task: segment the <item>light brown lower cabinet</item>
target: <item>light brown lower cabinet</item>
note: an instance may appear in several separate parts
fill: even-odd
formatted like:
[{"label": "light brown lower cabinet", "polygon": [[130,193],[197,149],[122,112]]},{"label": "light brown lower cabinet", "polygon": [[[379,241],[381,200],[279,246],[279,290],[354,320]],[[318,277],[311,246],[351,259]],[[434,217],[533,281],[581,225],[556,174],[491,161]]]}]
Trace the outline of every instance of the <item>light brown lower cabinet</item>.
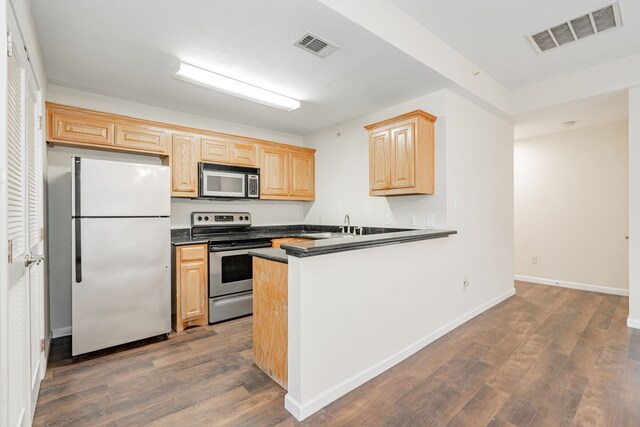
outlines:
[{"label": "light brown lower cabinet", "polygon": [[256,257],[253,257],[253,352],[255,364],[286,390],[288,385],[288,264]]},{"label": "light brown lower cabinet", "polygon": [[301,238],[276,238],[278,239],[273,239],[271,240],[273,249],[274,248],[280,248],[282,244],[301,242],[312,240],[313,239]]},{"label": "light brown lower cabinet", "polygon": [[177,333],[191,326],[202,326],[208,324],[208,300],[207,296],[208,278],[208,244],[174,246],[173,256],[174,260],[174,267],[172,275],[172,324]]}]

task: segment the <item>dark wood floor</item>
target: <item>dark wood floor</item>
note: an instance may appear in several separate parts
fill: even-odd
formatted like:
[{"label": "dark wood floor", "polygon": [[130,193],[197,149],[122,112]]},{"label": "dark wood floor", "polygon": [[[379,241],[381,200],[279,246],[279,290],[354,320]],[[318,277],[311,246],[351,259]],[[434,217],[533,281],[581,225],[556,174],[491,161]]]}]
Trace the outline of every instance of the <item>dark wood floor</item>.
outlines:
[{"label": "dark wood floor", "polygon": [[[640,331],[626,328],[628,298],[522,283],[517,283],[515,296],[479,316],[307,419],[305,425],[349,426],[414,425],[493,426],[640,426]],[[70,358],[70,339],[58,339],[54,343],[36,411],[35,425],[139,426],[151,423],[163,426],[289,426],[298,424],[283,407],[284,391],[252,364],[251,317],[212,326],[195,328],[163,340],[101,352],[78,361]]]}]

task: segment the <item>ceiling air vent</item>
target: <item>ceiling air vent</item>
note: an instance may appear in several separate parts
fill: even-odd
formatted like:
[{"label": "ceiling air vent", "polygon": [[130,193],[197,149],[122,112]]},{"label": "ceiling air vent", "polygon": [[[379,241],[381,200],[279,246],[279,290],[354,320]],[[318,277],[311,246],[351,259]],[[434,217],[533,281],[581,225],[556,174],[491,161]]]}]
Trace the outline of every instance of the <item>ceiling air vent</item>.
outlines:
[{"label": "ceiling air vent", "polygon": [[618,2],[617,1],[595,10],[590,11],[580,16],[568,20],[552,27],[530,35],[527,37],[536,51],[540,53],[553,49],[557,47],[612,28],[622,26]]},{"label": "ceiling air vent", "polygon": [[326,57],[330,54],[338,50],[338,46],[320,38],[310,33],[306,33],[299,39],[294,43],[294,46],[298,47],[322,58]]}]

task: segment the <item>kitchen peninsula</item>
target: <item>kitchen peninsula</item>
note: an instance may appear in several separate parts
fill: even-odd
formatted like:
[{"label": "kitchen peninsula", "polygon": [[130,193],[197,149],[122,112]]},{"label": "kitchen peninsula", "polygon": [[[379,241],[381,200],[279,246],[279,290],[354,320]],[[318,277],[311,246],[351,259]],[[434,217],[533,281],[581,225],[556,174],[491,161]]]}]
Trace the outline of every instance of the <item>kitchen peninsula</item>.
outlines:
[{"label": "kitchen peninsula", "polygon": [[[411,317],[412,306],[419,312],[423,307],[411,303],[417,293],[422,293],[438,283],[429,283],[429,274],[423,274],[432,265],[434,272],[446,264],[441,261],[440,248],[447,245],[445,237],[457,234],[454,230],[431,230],[400,231],[379,234],[312,240],[285,244],[280,248],[255,249],[248,252],[254,257],[254,359],[256,364],[288,391],[285,401],[286,408],[300,420],[402,360],[429,342],[411,348],[398,331]],[[424,307],[438,303],[436,294]]]}]

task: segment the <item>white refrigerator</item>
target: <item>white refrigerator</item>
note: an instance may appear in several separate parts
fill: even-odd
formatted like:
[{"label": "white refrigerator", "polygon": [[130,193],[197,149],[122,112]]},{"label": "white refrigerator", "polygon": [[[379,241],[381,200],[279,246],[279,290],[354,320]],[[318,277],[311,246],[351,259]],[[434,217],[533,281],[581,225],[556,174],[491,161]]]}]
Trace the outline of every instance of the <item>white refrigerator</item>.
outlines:
[{"label": "white refrigerator", "polygon": [[170,169],[166,166],[128,163],[72,157],[72,352],[73,356],[145,338],[169,333],[171,329],[170,217]]}]

